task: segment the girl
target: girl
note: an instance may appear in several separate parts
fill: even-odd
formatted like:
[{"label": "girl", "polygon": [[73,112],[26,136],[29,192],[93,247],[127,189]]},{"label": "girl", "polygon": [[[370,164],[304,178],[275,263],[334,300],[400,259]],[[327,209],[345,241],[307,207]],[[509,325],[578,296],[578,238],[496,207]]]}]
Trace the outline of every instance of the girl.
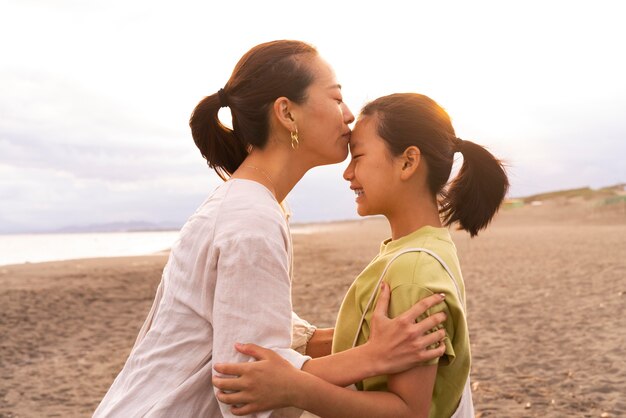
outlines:
[{"label": "girl", "polygon": [[[442,345],[446,349],[443,357],[424,362],[409,370],[365,379],[357,384],[358,392],[333,385],[295,369],[271,353],[252,344],[242,347],[240,351],[262,360],[258,363],[215,365],[217,371],[239,378],[214,378],[214,385],[223,390],[239,392],[217,394],[220,401],[237,406],[232,409],[235,414],[246,414],[261,408],[291,404],[324,417],[473,417],[469,376],[471,358],[465,310],[465,291],[455,247],[446,227],[456,222],[473,237],[490,222],[508,190],[508,180],[502,164],[480,145],[457,138],[448,115],[439,105],[426,96],[417,94],[395,94],[375,100],[364,107],[349,143],[352,159],[344,174],[356,196],[357,210],[360,216],[382,214],[389,220],[392,237],[382,243],[379,255],[367,266],[350,287],[339,312],[333,340],[333,354],[366,344],[371,336],[373,307],[377,297],[386,299],[384,292],[378,296],[378,289],[391,289],[390,317],[400,316],[417,300],[436,293],[446,293],[444,312],[449,316],[445,326],[447,335]],[[463,155],[463,164],[456,178],[446,187],[453,163],[453,155],[458,152]],[[261,375],[271,369],[271,380]]]},{"label": "girl", "polygon": [[[227,181],[214,191],[182,228],[179,239],[173,247],[152,307],[126,363],[95,412],[95,417],[210,417],[231,416],[229,408],[217,402],[211,384],[214,362],[245,361],[248,357],[238,353],[233,346],[239,341],[249,341],[264,345],[298,369],[305,363],[305,370],[337,384],[343,385],[383,373],[396,372],[441,355],[444,349],[426,349],[444,337],[443,331],[424,336],[429,329],[443,321],[444,314],[434,315],[424,323],[408,327],[407,320],[388,320],[382,303],[375,316],[371,341],[359,347],[314,361],[292,349],[291,274],[291,235],[280,204],[298,181],[312,167],[339,162],[346,159],[353,115],[343,101],[340,87],[331,68],[310,45],[296,41],[275,41],[256,46],[242,57],[224,88],[202,100],[191,115],[190,124],[194,140],[209,165]],[[437,294],[412,308],[407,315],[414,318],[443,299]],[[227,129],[217,118],[220,107],[230,107],[234,129]],[[309,345],[313,348],[317,343],[316,332]],[[308,335],[314,332],[314,327],[306,327]]]}]

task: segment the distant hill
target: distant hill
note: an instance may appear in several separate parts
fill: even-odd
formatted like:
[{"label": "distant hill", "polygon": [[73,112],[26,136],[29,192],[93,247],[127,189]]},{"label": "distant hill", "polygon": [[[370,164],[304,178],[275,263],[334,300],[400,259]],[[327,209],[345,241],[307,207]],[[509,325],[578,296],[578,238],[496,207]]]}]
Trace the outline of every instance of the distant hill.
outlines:
[{"label": "distant hill", "polygon": [[595,189],[588,187],[555,191],[547,192],[519,198],[521,200],[526,203],[559,199],[580,198],[587,200],[609,198],[607,197],[623,195],[626,189],[626,183]]},{"label": "distant hill", "polygon": [[84,225],[78,225],[68,226],[47,232],[62,233],[72,233],[95,232],[130,232],[155,231],[178,230],[182,225],[175,222],[163,222],[155,223],[140,221],[132,221],[128,222],[120,222],[96,224]]}]

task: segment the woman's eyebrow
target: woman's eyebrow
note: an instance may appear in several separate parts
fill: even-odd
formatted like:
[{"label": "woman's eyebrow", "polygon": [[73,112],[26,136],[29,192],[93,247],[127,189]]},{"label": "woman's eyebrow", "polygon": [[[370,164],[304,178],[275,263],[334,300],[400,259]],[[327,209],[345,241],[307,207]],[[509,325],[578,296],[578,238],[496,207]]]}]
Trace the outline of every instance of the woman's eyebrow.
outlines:
[{"label": "woman's eyebrow", "polygon": [[341,84],[335,84],[333,85],[332,85],[327,88],[332,89],[333,89],[337,88],[341,90],[342,88]]}]

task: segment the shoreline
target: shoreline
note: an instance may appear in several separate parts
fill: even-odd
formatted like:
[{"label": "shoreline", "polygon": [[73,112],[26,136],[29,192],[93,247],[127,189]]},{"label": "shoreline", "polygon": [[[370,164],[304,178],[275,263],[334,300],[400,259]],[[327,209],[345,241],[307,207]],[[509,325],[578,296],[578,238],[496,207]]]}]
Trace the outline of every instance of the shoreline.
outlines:
[{"label": "shoreline", "polygon": [[[178,236],[179,230],[166,230],[162,231],[138,231],[124,232],[120,231],[102,232],[43,233],[39,234],[10,234],[0,235],[0,248],[2,248],[2,240],[5,240],[4,247],[8,248],[12,243],[8,242],[13,238],[19,241],[27,240],[32,242],[53,240],[57,238],[65,241],[65,245],[79,245],[80,241],[125,237],[132,238],[138,236],[148,236],[154,234],[171,236],[172,240]],[[48,255],[32,254],[10,258],[8,258],[9,262],[4,262],[0,256],[0,268],[8,266],[27,264],[35,264],[48,262],[80,260],[97,258],[125,257],[159,255],[170,252],[170,247],[152,251],[130,250],[125,253],[112,247],[96,250],[84,255],[62,254],[56,257]],[[321,222],[297,223],[290,225],[291,235],[310,234],[319,233],[329,229],[340,228],[348,228],[356,223],[369,221],[364,219],[357,219],[353,220],[341,220]],[[74,239],[78,244],[72,243]],[[121,245],[118,241],[117,246]]]}]

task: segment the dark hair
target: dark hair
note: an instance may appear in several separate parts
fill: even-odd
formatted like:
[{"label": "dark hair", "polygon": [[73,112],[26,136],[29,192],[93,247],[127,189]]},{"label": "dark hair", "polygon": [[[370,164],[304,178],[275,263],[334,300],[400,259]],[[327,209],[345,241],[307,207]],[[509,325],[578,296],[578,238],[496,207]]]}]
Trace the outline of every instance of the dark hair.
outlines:
[{"label": "dark hair", "polygon": [[[281,96],[297,103],[306,101],[306,89],[312,84],[314,77],[309,67],[307,58],[318,54],[313,46],[300,41],[278,40],[257,45],[243,55],[235,67],[230,78],[222,90],[201,100],[195,108],[189,121],[194,141],[208,164],[224,180],[236,170],[247,156],[251,146],[263,148],[267,142],[269,131],[269,111],[275,100]],[[232,130],[223,125],[218,118],[218,110],[225,105],[231,108],[233,126]]]},{"label": "dark hair", "polygon": [[[502,162],[483,147],[473,142],[461,140],[457,138],[449,116],[443,108],[427,96],[413,93],[387,95],[370,102],[361,111],[361,116],[370,116],[376,114],[378,118],[377,132],[384,140],[392,155],[399,156],[410,146],[418,146],[427,166],[427,184],[432,194],[439,197],[440,212],[447,227],[457,221],[460,228],[469,232],[472,237],[487,226],[499,208],[508,190],[509,182]],[[461,152],[463,156],[463,164],[458,174],[446,188],[453,164],[454,152]]]}]

